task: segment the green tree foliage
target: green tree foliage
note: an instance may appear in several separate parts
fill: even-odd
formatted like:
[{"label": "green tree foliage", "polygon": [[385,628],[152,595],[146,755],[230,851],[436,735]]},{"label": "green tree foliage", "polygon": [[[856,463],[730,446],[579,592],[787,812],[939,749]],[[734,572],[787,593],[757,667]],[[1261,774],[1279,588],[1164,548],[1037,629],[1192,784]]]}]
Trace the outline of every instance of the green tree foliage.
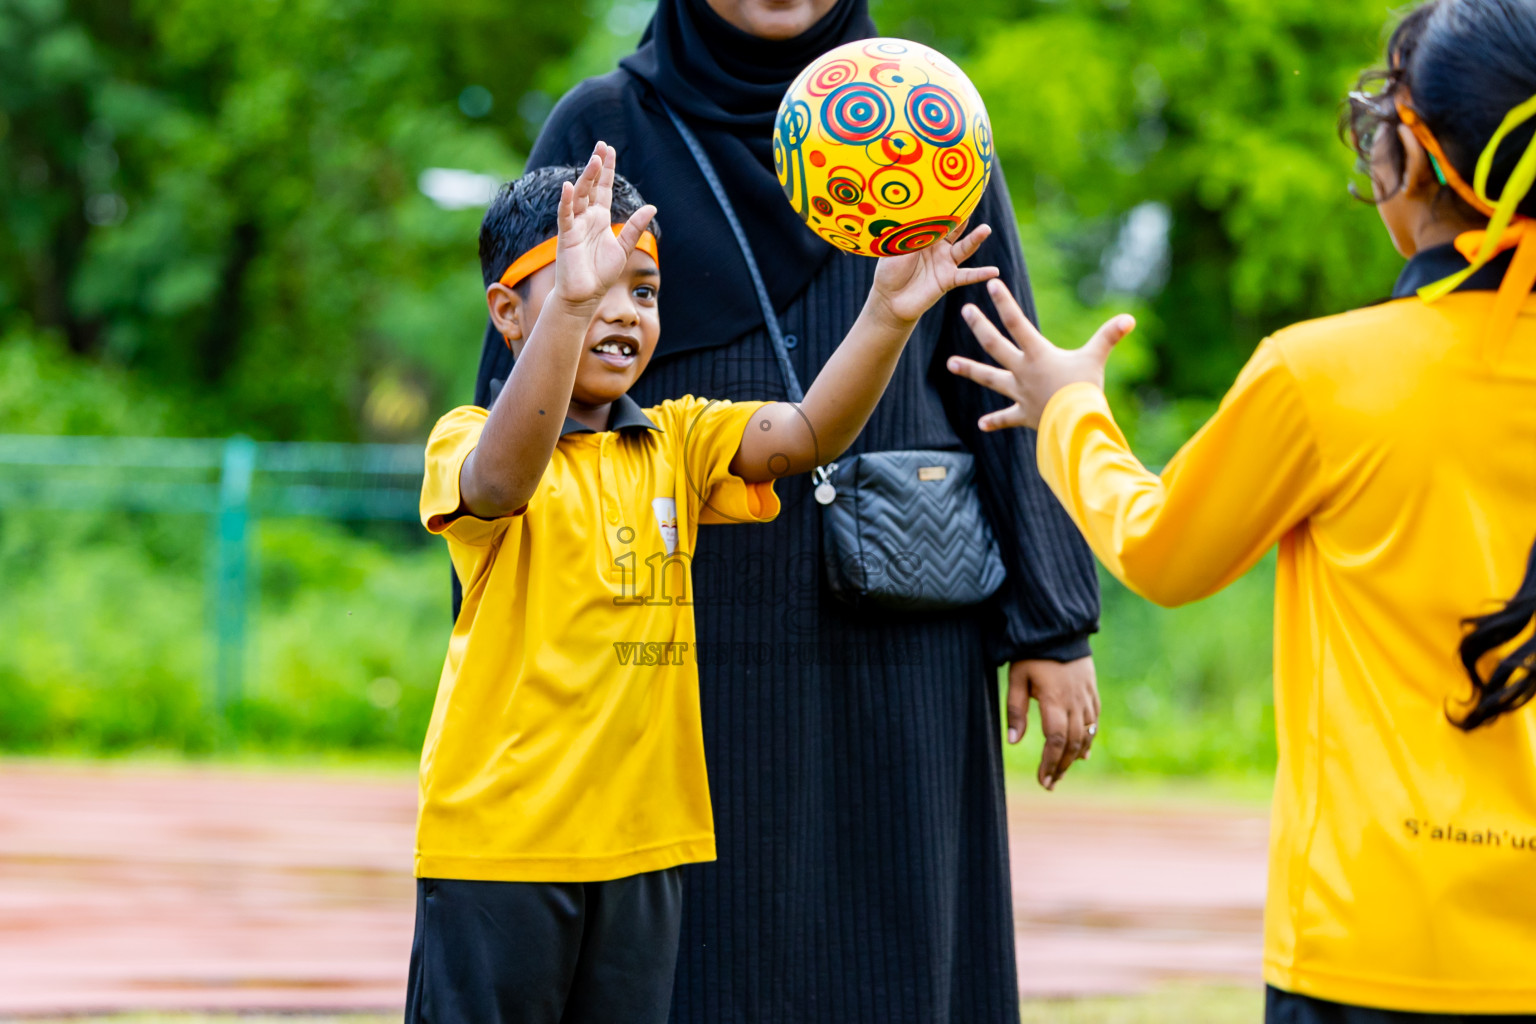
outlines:
[{"label": "green tree foliage", "polygon": [[[511,176],[557,95],[583,75],[605,71],[635,40],[652,7],[646,0],[498,3],[487,0],[133,0],[0,0],[0,332],[45,332],[85,362],[120,367],[165,397],[177,414],[143,429],[246,432],[272,437],[420,436],[431,412],[465,393],[480,313],[474,269],[475,210],[442,211],[417,191],[419,173],[436,165]],[[1375,59],[1390,10],[1379,0],[1055,0],[875,0],[882,30],[932,41],[964,61],[987,98],[1040,285],[1046,326],[1071,337],[1112,307],[1131,306],[1147,328],[1117,361],[1118,379],[1166,398],[1217,396],[1260,335],[1283,323],[1356,305],[1385,293],[1396,263],[1373,217],[1342,190],[1351,159],[1332,134],[1337,102],[1359,68]],[[1116,295],[1102,265],[1130,211],[1153,200],[1170,212],[1172,256],[1164,288]]]},{"label": "green tree foliage", "polygon": [[477,319],[474,210],[448,215],[418,193],[417,177],[428,166],[467,167],[510,177],[532,126],[507,113],[531,86],[541,60],[573,48],[586,32],[586,18],[556,5],[517,5],[478,0],[401,0],[383,5],[339,0],[0,0],[0,305],[7,320],[55,331],[80,358],[126,366],[174,399],[191,430],[243,429],[275,437],[354,437],[370,389],[414,381],[437,404],[451,385],[462,389]]}]

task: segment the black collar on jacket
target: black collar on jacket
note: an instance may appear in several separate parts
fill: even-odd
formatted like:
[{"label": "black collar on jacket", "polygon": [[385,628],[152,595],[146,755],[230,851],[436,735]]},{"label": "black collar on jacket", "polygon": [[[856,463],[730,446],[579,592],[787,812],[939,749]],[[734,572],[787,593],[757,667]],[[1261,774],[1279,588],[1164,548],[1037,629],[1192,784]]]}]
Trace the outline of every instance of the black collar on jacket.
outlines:
[{"label": "black collar on jacket", "polygon": [[[1470,264],[1451,243],[1422,250],[1408,261],[1398,279],[1392,293],[1392,299],[1412,298],[1419,288],[1443,279],[1464,269]],[[1510,249],[1496,257],[1460,285],[1456,291],[1498,291],[1515,252]]]}]

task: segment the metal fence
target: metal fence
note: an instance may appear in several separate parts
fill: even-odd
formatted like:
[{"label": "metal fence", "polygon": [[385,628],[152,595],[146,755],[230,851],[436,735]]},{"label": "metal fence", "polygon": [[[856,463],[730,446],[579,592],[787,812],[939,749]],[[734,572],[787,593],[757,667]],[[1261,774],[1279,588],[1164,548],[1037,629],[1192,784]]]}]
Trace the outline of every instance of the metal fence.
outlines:
[{"label": "metal fence", "polygon": [[258,443],[246,438],[190,439],[0,435],[0,506],[74,510],[131,510],[199,514],[210,518],[207,635],[213,656],[214,696],[222,711],[243,695],[247,616],[251,579],[250,533],[254,518],[314,515],[334,519],[415,521],[423,468],[423,449],[414,445],[360,445],[313,443]]}]

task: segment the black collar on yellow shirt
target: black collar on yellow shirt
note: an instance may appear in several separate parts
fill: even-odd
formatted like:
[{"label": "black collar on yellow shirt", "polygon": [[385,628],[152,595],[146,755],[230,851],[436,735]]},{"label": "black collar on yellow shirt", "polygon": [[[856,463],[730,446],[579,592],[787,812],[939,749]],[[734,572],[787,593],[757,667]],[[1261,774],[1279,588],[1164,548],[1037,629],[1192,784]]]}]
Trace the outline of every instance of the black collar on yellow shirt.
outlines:
[{"label": "black collar on yellow shirt", "polygon": [[[1407,262],[1397,281],[1392,294],[1393,299],[1412,298],[1420,287],[1433,283],[1465,269],[1470,263],[1451,243],[1420,251]],[[1498,291],[1515,252],[1510,250],[1500,254],[1462,283],[1455,291]]]},{"label": "black collar on yellow shirt", "polygon": [[[644,412],[636,401],[625,393],[612,403],[607,430],[612,431],[633,430],[661,430]],[[578,433],[596,433],[591,428],[567,416],[562,429],[562,436]]]}]

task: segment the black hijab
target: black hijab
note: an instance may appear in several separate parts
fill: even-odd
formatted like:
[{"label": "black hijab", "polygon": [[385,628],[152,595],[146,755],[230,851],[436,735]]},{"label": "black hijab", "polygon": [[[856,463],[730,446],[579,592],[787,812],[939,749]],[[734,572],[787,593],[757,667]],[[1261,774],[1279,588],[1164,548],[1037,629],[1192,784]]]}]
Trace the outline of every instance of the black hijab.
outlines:
[{"label": "black hijab", "polygon": [[[773,169],[772,132],[778,105],[791,82],[807,64],[836,45],[877,34],[865,0],[842,0],[801,36],[779,41],[760,39],[731,26],[712,11],[705,0],[658,0],[657,10],[636,52],[621,61],[621,67],[649,85],[692,127],[713,164],[744,227],[776,309],[783,311],[837,251],[805,226],[782,192]],[[648,124],[632,126],[625,161],[645,167],[646,199],[659,207],[666,276],[689,283],[667,289],[683,300],[667,303],[661,353],[727,343],[763,324],[748,274],[725,220],[679,135],[659,108]]]}]

